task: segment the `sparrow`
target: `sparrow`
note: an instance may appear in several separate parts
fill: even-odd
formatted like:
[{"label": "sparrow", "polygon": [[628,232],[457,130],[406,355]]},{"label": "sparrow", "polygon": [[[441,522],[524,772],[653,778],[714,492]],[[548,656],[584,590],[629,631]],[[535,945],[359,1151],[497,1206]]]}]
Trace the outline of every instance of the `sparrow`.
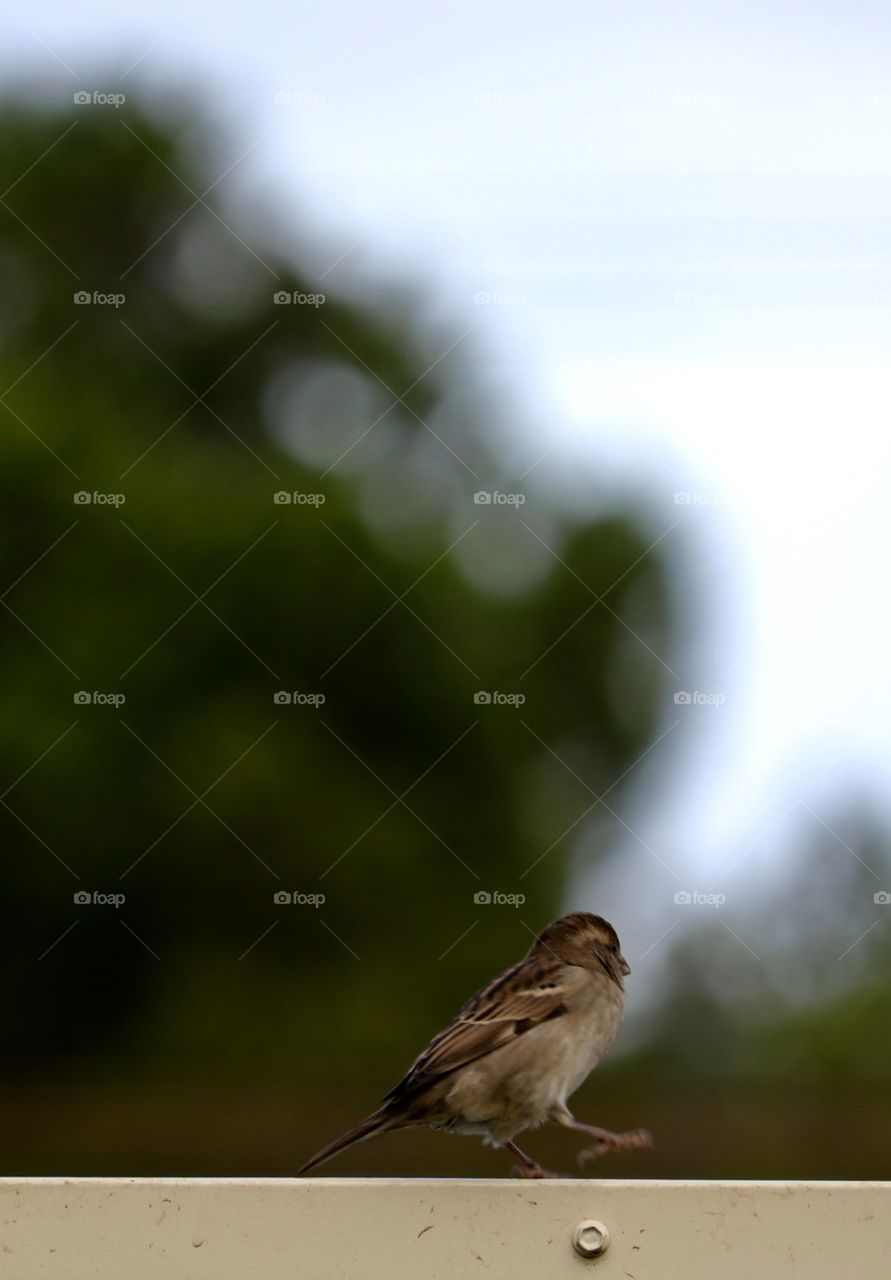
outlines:
[{"label": "sparrow", "polygon": [[594,1143],[579,1154],[579,1164],[610,1151],[652,1147],[652,1136],[643,1128],[617,1134],[576,1120],[566,1103],[608,1050],[620,1029],[624,1008],[624,979],[630,972],[614,928],[603,917],[576,911],[554,921],[538,935],[525,957],[475,994],[441,1032],[431,1040],[404,1076],[369,1116],[318,1152],[297,1171],[300,1176],[352,1145],[380,1133],[420,1127],[482,1137],[484,1144],[509,1150],[518,1162],[512,1171],[517,1177],[555,1177],[515,1145],[516,1135],[550,1121],[594,1138]]}]

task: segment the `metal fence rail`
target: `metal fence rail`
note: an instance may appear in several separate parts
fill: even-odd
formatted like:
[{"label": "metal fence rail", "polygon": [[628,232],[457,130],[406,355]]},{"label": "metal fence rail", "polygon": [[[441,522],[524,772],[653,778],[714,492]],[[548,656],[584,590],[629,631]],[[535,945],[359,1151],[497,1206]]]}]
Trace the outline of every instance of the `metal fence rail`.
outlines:
[{"label": "metal fence rail", "polygon": [[23,1280],[253,1280],[452,1280],[459,1277],[548,1278],[597,1276],[597,1280],[744,1280],[836,1280],[841,1272],[856,1280],[886,1280],[891,1274],[891,1183],[752,1183],[568,1180],[564,1181],[303,1179],[0,1179],[0,1276]]}]

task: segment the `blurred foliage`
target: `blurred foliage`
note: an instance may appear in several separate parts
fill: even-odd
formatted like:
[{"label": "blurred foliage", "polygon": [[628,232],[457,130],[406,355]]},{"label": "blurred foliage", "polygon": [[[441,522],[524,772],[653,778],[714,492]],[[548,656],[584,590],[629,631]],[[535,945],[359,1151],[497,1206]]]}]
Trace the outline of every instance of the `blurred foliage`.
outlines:
[{"label": "blurred foliage", "polygon": [[[855,807],[843,806],[800,827],[781,876],[742,877],[712,922],[698,928],[673,946],[665,967],[665,999],[649,1025],[646,1058],[658,1060],[660,1072],[677,1081],[699,1077],[721,1087],[748,1081],[768,1090],[790,1088],[828,1093],[886,1091],[891,1074],[891,986],[888,982],[891,948],[888,888],[891,884],[891,837],[865,801]],[[706,1027],[708,1052],[702,1052]]]},{"label": "blurred foliage", "polygon": [[[665,571],[641,510],[598,490],[584,519],[511,468],[511,406],[463,335],[467,321],[438,319],[420,287],[345,288],[349,257],[319,280],[267,243],[247,193],[231,206],[203,194],[231,162],[225,143],[182,108],[164,116],[128,101],[125,110],[88,106],[48,113],[7,102],[0,139],[0,259],[8,286],[0,315],[2,566],[5,712],[0,740],[8,918],[1,945],[11,983],[1,1031],[4,1069],[38,1078],[82,1065],[95,1080],[151,1070],[177,1088],[234,1079],[248,1092],[282,1081],[313,1088],[350,1086],[369,1068],[380,1092],[392,1083],[394,1045],[408,1057],[485,975],[528,948],[530,932],[559,912],[569,841],[580,803],[555,781],[551,747],[599,792],[626,772],[654,736],[662,669],[619,617],[662,653],[671,647]],[[524,908],[474,904],[477,890],[525,894]],[[279,890],[326,894],[323,907],[275,905]],[[523,692],[525,706],[476,704],[477,690]],[[75,905],[77,891],[126,894],[121,907]],[[474,503],[479,490],[524,493],[524,506]],[[327,295],[323,306],[275,304],[280,291]],[[325,696],[323,706],[277,703],[278,690]],[[121,706],[76,703],[77,691],[126,696]],[[122,305],[75,302],[77,292],[125,295]],[[275,492],[321,495],[325,503],[275,503]],[[79,492],[124,495],[123,505],[75,500]]]},{"label": "blurred foliage", "polygon": [[751,853],[752,866],[735,871],[721,908],[701,907],[694,923],[661,957],[659,990],[653,993],[644,1038],[616,1072],[615,1085],[623,1102],[636,1098],[662,1136],[656,1173],[677,1176],[858,1179],[888,1177],[887,1126],[891,1116],[891,905],[891,839],[886,822],[863,797],[839,803],[812,796],[806,812],[792,825],[781,866],[771,867]]}]

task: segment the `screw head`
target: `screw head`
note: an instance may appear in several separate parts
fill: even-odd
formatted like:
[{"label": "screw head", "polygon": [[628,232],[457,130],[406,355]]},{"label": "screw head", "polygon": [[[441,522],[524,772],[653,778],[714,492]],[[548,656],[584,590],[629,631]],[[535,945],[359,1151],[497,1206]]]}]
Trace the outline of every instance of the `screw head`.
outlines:
[{"label": "screw head", "polygon": [[602,1256],[608,1248],[610,1239],[608,1228],[602,1223],[596,1220],[586,1220],[581,1222],[575,1227],[572,1237],[573,1247],[580,1256],[588,1259]]}]

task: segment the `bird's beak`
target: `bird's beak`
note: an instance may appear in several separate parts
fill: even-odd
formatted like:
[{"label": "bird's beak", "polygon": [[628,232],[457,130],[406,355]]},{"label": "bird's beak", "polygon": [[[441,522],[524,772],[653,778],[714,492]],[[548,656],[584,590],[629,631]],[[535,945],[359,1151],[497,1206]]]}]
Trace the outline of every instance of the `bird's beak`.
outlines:
[{"label": "bird's beak", "polygon": [[624,957],[620,954],[618,958],[620,970],[623,976],[629,975],[631,971],[630,967]]}]

